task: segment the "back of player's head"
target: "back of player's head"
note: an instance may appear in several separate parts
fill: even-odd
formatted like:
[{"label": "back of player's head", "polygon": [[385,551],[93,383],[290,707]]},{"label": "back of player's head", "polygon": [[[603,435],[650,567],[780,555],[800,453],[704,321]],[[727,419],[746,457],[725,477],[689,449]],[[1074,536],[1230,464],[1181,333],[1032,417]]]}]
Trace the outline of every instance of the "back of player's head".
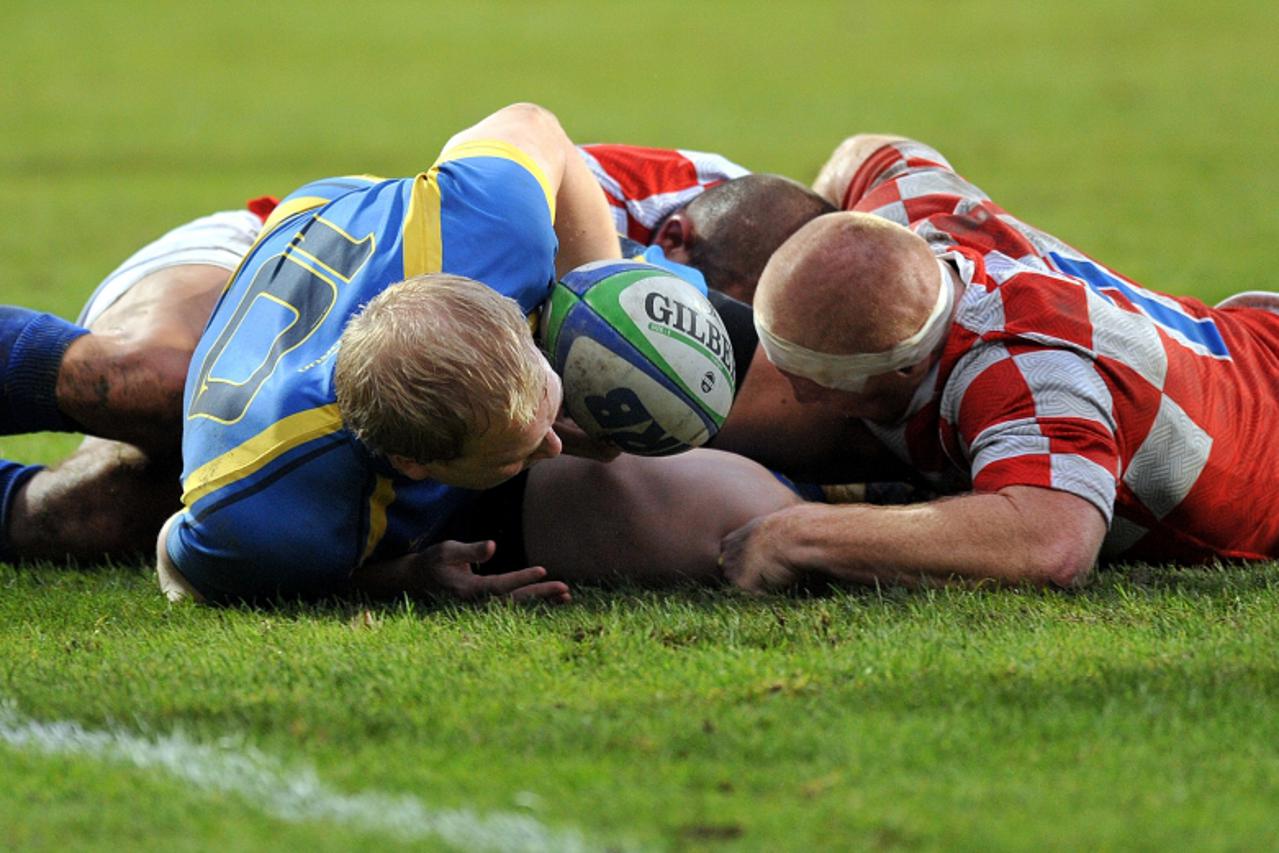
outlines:
[{"label": "back of player's head", "polygon": [[690,202],[684,212],[695,229],[686,247],[690,263],[702,272],[710,286],[746,302],[751,301],[760,275],[770,256],[796,231],[814,218],[835,209],[830,203],[799,183],[777,175],[757,174],[741,177],[710,188]]},{"label": "back of player's head", "polygon": [[547,377],[525,318],[514,301],[477,282],[458,276],[431,273],[392,286],[376,297],[347,324],[341,339],[334,380],[337,402],[347,427],[371,450],[420,462],[448,461],[461,455],[466,437],[482,434],[492,426],[510,423],[528,424],[535,417]]}]

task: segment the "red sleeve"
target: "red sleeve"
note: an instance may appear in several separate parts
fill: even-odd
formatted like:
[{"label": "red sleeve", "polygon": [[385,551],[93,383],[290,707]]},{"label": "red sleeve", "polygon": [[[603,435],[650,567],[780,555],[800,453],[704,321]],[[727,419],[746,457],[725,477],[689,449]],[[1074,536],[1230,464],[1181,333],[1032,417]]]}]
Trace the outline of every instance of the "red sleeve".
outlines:
[{"label": "red sleeve", "polygon": [[749,173],[747,169],[720,155],[704,152],[615,144],[580,145],[579,150],[612,207],[618,232],[646,245],[651,241],[652,231],[661,221],[708,188]]},{"label": "red sleeve", "polygon": [[951,403],[944,415],[953,426],[969,460],[973,489],[992,493],[1011,486],[1031,486],[1072,493],[1092,503],[1109,520],[1113,512],[1119,468],[1119,452],[1112,422],[1109,390],[1088,359],[1067,350],[1011,343],[984,345],[959,364],[948,382]]},{"label": "red sleeve", "polygon": [[862,164],[850,182],[843,199],[842,207],[846,210],[863,209],[867,195],[880,186],[910,173],[937,171],[954,174],[953,169],[944,157],[934,149],[921,143],[909,140],[888,143],[875,150]]},{"label": "red sleeve", "polygon": [[264,223],[279,204],[279,199],[273,196],[263,196],[248,200],[246,203],[246,208],[260,219]]},{"label": "red sleeve", "polygon": [[936,251],[939,236],[944,235],[954,244],[968,247],[985,254],[996,249],[1012,259],[1039,252],[1015,224],[1008,222],[1002,210],[980,189],[955,172],[943,156],[934,149],[917,142],[907,140],[884,145],[874,151],[859,168],[850,183],[843,202],[844,209],[873,214],[913,229],[925,228]]}]

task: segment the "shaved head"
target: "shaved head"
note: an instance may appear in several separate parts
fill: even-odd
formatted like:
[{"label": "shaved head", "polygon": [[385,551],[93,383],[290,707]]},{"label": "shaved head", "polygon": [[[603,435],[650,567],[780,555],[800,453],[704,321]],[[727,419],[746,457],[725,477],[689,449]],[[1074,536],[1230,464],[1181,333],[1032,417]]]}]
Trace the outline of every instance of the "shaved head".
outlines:
[{"label": "shaved head", "polygon": [[659,225],[654,240],[672,255],[671,248],[682,249],[686,256],[672,256],[700,269],[709,286],[750,303],[760,275],[773,252],[806,223],[821,215],[836,210],[831,204],[800,183],[778,175],[753,173],[707,189],[667,221],[676,226],[675,230]]},{"label": "shaved head", "polygon": [[925,240],[888,220],[862,213],[838,212],[819,217],[801,228],[774,254],[761,276],[754,307],[761,323],[778,336],[815,351],[832,354],[874,353],[887,350],[921,330],[938,299],[940,282],[937,262]]}]

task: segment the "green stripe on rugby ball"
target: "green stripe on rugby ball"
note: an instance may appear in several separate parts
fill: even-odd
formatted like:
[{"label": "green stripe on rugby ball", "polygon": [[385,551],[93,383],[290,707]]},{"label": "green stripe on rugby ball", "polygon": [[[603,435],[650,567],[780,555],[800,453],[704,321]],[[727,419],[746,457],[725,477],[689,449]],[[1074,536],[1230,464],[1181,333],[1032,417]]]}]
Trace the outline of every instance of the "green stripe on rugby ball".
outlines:
[{"label": "green stripe on rugby ball", "polygon": [[553,358],[564,319],[574,304],[581,300],[572,290],[557,281],[552,287],[551,296],[547,301],[540,321],[543,334],[543,351]]},{"label": "green stripe on rugby ball", "polygon": [[[619,273],[600,282],[587,291],[583,299],[603,319],[652,361],[720,426],[728,413],[733,399],[734,368],[731,345],[715,310],[697,288],[662,270],[635,270]],[[645,313],[644,304],[648,294],[654,291],[697,311],[697,325],[691,329],[701,335],[701,339],[669,322],[657,322]],[[703,381],[708,373],[714,374],[709,391],[703,389]],[[689,361],[689,350],[698,355],[696,369]],[[664,308],[672,308],[672,303],[662,303]]]}]

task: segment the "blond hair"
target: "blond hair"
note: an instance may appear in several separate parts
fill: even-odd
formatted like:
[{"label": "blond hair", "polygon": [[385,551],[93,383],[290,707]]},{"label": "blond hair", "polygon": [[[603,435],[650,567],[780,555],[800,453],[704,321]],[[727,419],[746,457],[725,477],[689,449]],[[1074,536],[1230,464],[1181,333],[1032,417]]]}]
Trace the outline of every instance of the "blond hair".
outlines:
[{"label": "blond hair", "polygon": [[393,285],[369,302],[365,309],[349,321],[341,338],[334,379],[337,402],[347,428],[373,452],[403,456],[418,462],[447,461],[461,456],[465,439],[483,433],[496,424],[529,424],[536,415],[547,376],[525,318],[516,302],[473,280],[448,274],[427,274]]}]

